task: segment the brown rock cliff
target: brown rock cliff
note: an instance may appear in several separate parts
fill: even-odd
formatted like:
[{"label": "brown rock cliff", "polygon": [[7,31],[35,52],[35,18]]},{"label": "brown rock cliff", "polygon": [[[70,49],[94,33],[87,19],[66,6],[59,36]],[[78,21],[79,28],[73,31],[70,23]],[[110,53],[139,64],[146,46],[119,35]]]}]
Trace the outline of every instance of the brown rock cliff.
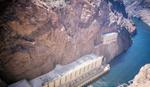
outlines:
[{"label": "brown rock cliff", "polygon": [[[102,0],[63,0],[57,1],[45,0],[47,1],[41,0],[14,0],[6,9],[0,19],[1,26],[0,27],[0,41],[1,39],[0,46],[0,75],[5,81],[9,82],[13,82],[24,78],[31,79],[36,77],[42,74],[46,73],[54,68],[56,64],[66,64],[71,62],[82,56],[90,53],[94,53],[98,55],[104,55],[106,59],[106,63],[108,62],[125,50],[131,45],[131,39],[129,31],[124,27],[120,21],[118,23],[119,13],[115,12],[113,17],[118,18],[111,22],[110,12],[112,12],[109,2]],[[102,38],[103,34],[112,32],[118,32],[118,39],[110,44],[102,44]],[[123,15],[121,19],[123,21]]]}]

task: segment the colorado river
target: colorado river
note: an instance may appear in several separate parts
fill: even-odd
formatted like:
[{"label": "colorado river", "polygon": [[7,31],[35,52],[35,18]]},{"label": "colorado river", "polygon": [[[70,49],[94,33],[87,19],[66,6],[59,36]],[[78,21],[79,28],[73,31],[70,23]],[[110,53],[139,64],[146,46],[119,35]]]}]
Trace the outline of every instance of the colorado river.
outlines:
[{"label": "colorado river", "polygon": [[150,63],[150,27],[141,21],[137,19],[134,19],[135,24],[137,28],[137,32],[136,36],[131,39],[133,39],[133,43],[132,45],[128,50],[128,51],[115,58],[110,64],[111,64],[111,68],[110,72],[103,76],[99,79],[93,83],[92,82],[93,87],[115,87],[120,84],[124,83],[134,78],[134,77],[138,72],[142,66],[148,63]]}]

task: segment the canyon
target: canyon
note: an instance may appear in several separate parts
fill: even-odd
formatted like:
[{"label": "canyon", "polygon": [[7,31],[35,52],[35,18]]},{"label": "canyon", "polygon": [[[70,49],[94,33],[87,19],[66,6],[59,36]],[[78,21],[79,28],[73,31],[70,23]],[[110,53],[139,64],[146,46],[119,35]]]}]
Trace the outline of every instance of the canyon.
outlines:
[{"label": "canyon", "polygon": [[[1,5],[1,9],[2,13],[0,17],[0,24],[1,22],[0,31],[0,76],[7,84],[23,79],[27,79],[29,80],[46,73],[55,68],[56,65],[59,64],[64,65],[72,62],[76,60],[80,57],[87,54],[93,53],[100,56],[103,55],[105,58],[105,63],[109,62],[116,56],[125,51],[130,47],[132,42],[131,38],[131,34],[135,32],[135,27],[133,23],[130,19],[125,17],[124,14],[112,8],[113,4],[106,0],[55,0],[57,1],[49,0],[13,0],[8,2],[6,1],[1,1],[2,5],[4,2],[7,6]],[[114,42],[110,41],[108,44],[104,44],[102,40],[103,36],[108,33],[112,33],[114,32],[118,33],[118,35]]]},{"label": "canyon", "polygon": [[[7,0],[0,0],[0,10],[1,11],[0,18],[0,79],[0,87],[5,87],[10,84],[23,79],[31,80],[37,77],[47,73],[52,70],[58,65],[66,65],[73,62],[77,60],[81,57],[85,55],[93,53],[98,56],[104,56],[104,64],[110,63],[114,58],[127,50],[132,44],[132,38],[136,33],[136,27],[133,21],[132,22],[132,17],[136,17],[143,21],[150,27],[150,0]],[[129,87],[148,87],[150,83],[149,78],[150,72],[150,65],[148,64],[143,66],[139,72],[135,77],[132,84],[129,85]]]},{"label": "canyon", "polygon": [[[130,14],[128,15],[137,17],[147,24],[149,27],[150,25],[150,1],[148,0],[129,0],[131,1],[127,0],[129,1],[124,0],[124,4],[126,5],[126,11]],[[133,81],[134,82],[127,87],[149,87],[150,83],[149,77],[150,73],[150,65],[148,64],[147,64],[143,66],[140,70],[138,74],[134,77]]]}]

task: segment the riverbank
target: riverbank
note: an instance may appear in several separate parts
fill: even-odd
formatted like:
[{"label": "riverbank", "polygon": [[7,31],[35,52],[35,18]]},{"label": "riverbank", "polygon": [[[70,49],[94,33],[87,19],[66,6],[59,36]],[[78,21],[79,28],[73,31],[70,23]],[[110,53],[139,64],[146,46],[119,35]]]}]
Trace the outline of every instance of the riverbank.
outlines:
[{"label": "riverbank", "polygon": [[125,5],[126,9],[126,10],[128,13],[129,17],[133,17],[131,16],[138,17],[139,18],[149,26],[150,26],[150,7],[149,9],[150,5],[150,1],[148,0],[136,0],[138,1],[134,0],[130,0],[128,1],[123,1]]},{"label": "riverbank", "polygon": [[117,57],[111,62],[110,63],[111,68],[108,74],[107,74],[103,76],[93,83],[91,84],[95,87],[116,87],[120,84],[125,83],[133,79],[134,77],[139,71],[142,66],[148,63],[150,63],[150,56],[149,58],[150,50],[149,46],[150,42],[150,33],[149,31],[150,27],[146,24],[140,20],[139,19],[135,19],[133,20],[137,28],[137,35],[133,37],[132,42],[133,40],[133,43],[131,47],[124,53]]},{"label": "riverbank", "polygon": [[143,66],[140,70],[138,74],[134,77],[133,82],[127,87],[149,87],[150,85],[150,64],[147,64]]},{"label": "riverbank", "polygon": [[124,83],[116,87],[149,87],[150,83],[150,64],[147,64],[142,67],[141,68],[137,75],[135,76],[133,80],[131,80],[126,83]]}]

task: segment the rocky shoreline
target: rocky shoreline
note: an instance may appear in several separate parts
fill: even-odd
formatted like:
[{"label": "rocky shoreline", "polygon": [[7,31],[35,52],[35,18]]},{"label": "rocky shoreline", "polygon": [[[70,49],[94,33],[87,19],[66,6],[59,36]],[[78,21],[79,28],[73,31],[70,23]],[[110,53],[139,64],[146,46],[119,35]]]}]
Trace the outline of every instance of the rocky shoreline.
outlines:
[{"label": "rocky shoreline", "polygon": [[149,87],[150,83],[150,64],[147,64],[142,67],[141,68],[138,73],[134,78],[134,79],[129,81],[126,83],[124,83],[116,87]]},{"label": "rocky shoreline", "polygon": [[[148,0],[131,0],[129,1],[123,0],[126,7],[126,10],[131,18],[132,15],[133,17],[137,17],[147,24],[149,27],[150,25],[150,1]],[[133,80],[133,83],[127,87],[149,87],[150,83],[150,77],[149,79],[150,71],[150,64],[147,64],[141,68],[139,72],[135,77]]]},{"label": "rocky shoreline", "polygon": [[148,25],[150,26],[150,8],[149,10],[150,6],[150,1],[148,0],[131,0],[129,1],[123,0],[126,7],[126,10],[130,17],[131,17],[131,16],[140,18],[140,19]]},{"label": "rocky shoreline", "polygon": [[147,64],[143,66],[140,70],[138,74],[134,77],[133,82],[132,84],[127,87],[149,87],[150,83],[150,64]]}]

